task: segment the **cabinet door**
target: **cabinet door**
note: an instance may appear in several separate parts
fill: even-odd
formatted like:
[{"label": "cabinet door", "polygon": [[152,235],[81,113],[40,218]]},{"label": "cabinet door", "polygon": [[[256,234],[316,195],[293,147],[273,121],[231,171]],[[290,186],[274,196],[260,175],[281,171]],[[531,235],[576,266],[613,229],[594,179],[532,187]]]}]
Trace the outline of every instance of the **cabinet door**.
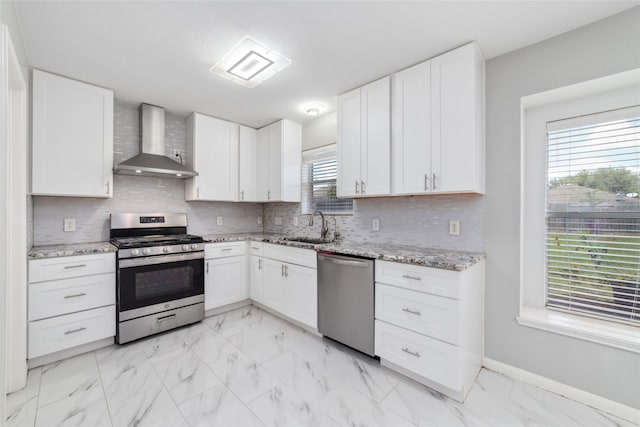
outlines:
[{"label": "cabinet door", "polygon": [[250,298],[258,302],[263,303],[264,301],[264,260],[262,257],[253,256],[251,257],[250,274]]},{"label": "cabinet door", "polygon": [[248,290],[246,278],[246,256],[233,257],[205,260],[205,310],[207,310],[240,301],[248,298]]},{"label": "cabinet door", "polygon": [[428,61],[394,74],[393,109],[393,155],[392,180],[393,194],[418,194],[430,192],[431,167],[431,62]]},{"label": "cabinet door", "polygon": [[283,166],[282,159],[282,137],[283,139],[282,120],[269,126],[269,152],[268,156],[269,162],[268,187],[268,201],[278,201],[282,200],[282,170]]},{"label": "cabinet door", "polygon": [[194,168],[200,175],[194,178],[196,185],[196,199],[205,200],[236,201],[238,194],[238,125],[233,123],[194,113],[193,152]]},{"label": "cabinet door", "polygon": [[337,182],[337,195],[340,197],[352,197],[360,194],[360,161],[361,131],[361,108],[360,89],[356,89],[343,95],[338,98],[337,115],[337,167],[338,171]]},{"label": "cabinet door", "polygon": [[365,196],[384,195],[390,194],[390,100],[390,78],[386,77],[361,88],[361,110],[362,124],[361,161],[361,184],[360,193]]},{"label": "cabinet door", "polygon": [[238,200],[243,201],[255,201],[257,196],[256,182],[256,155],[257,133],[256,129],[251,128],[244,126],[239,126],[239,191]]},{"label": "cabinet door", "polygon": [[482,63],[474,45],[471,44],[432,59],[432,180],[432,187],[435,192],[473,191],[479,189],[478,181],[483,174],[479,169],[482,163],[479,158],[482,150],[480,126],[482,106],[476,101],[481,98],[477,95],[482,89],[478,80],[478,63]]},{"label": "cabinet door", "polygon": [[112,197],[113,139],[113,91],[44,72],[34,69],[33,75],[32,160],[32,194],[92,197]]},{"label": "cabinet door", "polygon": [[263,266],[264,270],[263,276],[264,280],[264,304],[273,309],[278,311],[283,314],[287,313],[289,305],[288,301],[289,299],[289,291],[286,286],[287,283],[284,279],[284,264],[274,260],[264,258]]},{"label": "cabinet door", "polygon": [[269,183],[269,127],[265,127],[257,130],[256,157],[256,201],[263,202],[268,201]]},{"label": "cabinet door", "polygon": [[286,288],[290,297],[288,309],[284,314],[300,322],[313,328],[317,328],[317,270],[311,268],[299,266],[291,264],[285,264],[285,276]]},{"label": "cabinet door", "polygon": [[282,190],[281,200],[288,202],[301,202],[301,165],[302,161],[301,142],[301,125],[297,123],[286,120],[282,120],[282,156],[282,166],[281,170],[282,174],[282,182],[281,186]]}]

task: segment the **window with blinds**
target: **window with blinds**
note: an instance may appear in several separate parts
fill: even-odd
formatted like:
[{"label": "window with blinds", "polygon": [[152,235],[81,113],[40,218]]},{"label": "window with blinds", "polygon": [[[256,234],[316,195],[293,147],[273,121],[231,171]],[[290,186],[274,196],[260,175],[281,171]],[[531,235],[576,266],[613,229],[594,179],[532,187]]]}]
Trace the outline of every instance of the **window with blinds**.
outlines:
[{"label": "window with blinds", "polygon": [[341,199],[337,198],[336,184],[337,182],[337,153],[335,144],[331,144],[317,149],[303,151],[302,178],[302,214],[309,214],[319,210],[325,213],[331,213],[350,214],[353,210],[353,201],[349,199]]},{"label": "window with blinds", "polygon": [[548,308],[637,325],[640,323],[640,107],[629,108],[547,123],[547,177],[548,181],[546,211],[546,304]]}]

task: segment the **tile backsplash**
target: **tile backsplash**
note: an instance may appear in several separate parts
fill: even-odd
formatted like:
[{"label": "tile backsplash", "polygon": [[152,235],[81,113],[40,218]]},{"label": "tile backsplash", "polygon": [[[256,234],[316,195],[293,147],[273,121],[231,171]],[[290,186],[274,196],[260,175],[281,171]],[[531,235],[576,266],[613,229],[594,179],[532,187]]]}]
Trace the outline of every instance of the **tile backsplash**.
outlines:
[{"label": "tile backsplash", "polygon": [[[175,179],[120,175],[114,174],[114,194],[112,199],[33,196],[33,245],[77,243],[109,240],[109,213],[128,212],[187,212],[189,224],[188,229],[190,233],[205,235],[241,232],[262,232],[262,226],[257,224],[256,217],[263,214],[263,206],[256,203],[201,202],[184,202],[184,181]],[[116,102],[114,109],[115,126],[114,135],[114,165],[139,153],[139,112],[138,105]],[[185,149],[185,119],[167,113],[165,117],[166,150],[179,149],[183,154]],[[76,232],[63,232],[63,218],[76,218]],[[223,216],[223,226],[216,226],[216,216]]]},{"label": "tile backsplash", "polygon": [[[483,221],[484,197],[479,195],[458,195],[454,196],[423,196],[356,199],[354,203],[354,214],[349,216],[329,216],[329,230],[332,234],[336,223],[343,239],[358,242],[392,243],[455,250],[479,252],[484,251],[483,238]],[[271,203],[265,205],[264,212],[265,232],[283,233],[319,237],[321,220],[318,215],[315,219],[313,228],[307,225],[309,216],[301,214],[301,204],[293,203]],[[449,220],[459,220],[461,224],[461,232],[459,236],[449,236]],[[380,219],[380,231],[372,231],[372,219]],[[281,217],[282,225],[275,225],[275,217]],[[298,217],[298,225],[294,226],[294,217]]]}]

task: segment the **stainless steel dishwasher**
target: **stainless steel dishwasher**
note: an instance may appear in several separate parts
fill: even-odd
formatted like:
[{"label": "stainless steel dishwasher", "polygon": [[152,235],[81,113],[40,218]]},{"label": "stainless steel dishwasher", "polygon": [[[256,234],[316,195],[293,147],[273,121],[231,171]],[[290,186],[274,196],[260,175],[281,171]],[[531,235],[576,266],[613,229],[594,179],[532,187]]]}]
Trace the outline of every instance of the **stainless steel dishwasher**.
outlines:
[{"label": "stainless steel dishwasher", "polygon": [[374,357],[374,260],[334,254],[318,253],[318,331],[325,336]]}]

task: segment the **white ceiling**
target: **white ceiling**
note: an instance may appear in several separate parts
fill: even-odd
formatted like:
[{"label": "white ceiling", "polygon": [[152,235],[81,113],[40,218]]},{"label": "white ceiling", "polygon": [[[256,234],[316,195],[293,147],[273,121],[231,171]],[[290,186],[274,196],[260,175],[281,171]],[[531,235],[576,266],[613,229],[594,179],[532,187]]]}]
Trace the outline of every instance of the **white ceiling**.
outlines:
[{"label": "white ceiling", "polygon": [[[16,7],[29,62],[31,66],[114,89],[116,98],[128,102],[146,102],[162,106],[172,113],[185,116],[193,110],[259,128],[282,117],[303,123],[310,118],[299,111],[301,103],[319,100],[335,110],[336,95],[473,40],[477,41],[488,59],[551,37],[640,4],[636,1],[502,1],[355,2],[301,1],[280,2],[146,1],[141,2],[125,1],[99,2],[90,1],[17,1]],[[208,69],[245,35],[249,35],[291,59],[292,65],[255,88],[248,89],[212,74]]]}]

